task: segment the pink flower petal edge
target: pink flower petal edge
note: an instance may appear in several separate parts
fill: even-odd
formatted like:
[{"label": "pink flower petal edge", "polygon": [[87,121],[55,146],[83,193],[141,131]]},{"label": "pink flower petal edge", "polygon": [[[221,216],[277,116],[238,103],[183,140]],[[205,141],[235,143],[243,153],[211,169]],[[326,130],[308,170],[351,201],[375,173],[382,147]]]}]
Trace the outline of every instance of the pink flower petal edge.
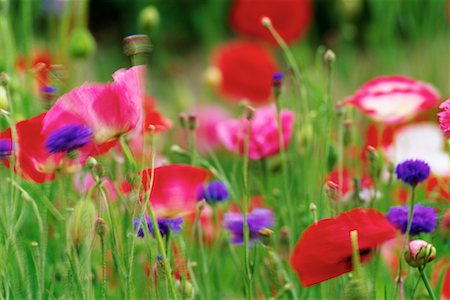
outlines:
[{"label": "pink flower petal edge", "polygon": [[382,76],[369,81],[364,84],[356,91],[354,95],[344,100],[346,104],[353,105],[372,118],[386,124],[395,124],[403,122],[417,114],[419,112],[436,106],[439,102],[440,95],[436,89],[429,84],[406,77],[402,76]]},{"label": "pink flower petal edge", "polygon": [[74,89],[60,97],[52,108],[48,112],[44,120],[43,132],[50,132],[68,123],[84,124],[90,127],[93,131],[93,136],[94,140],[98,145],[112,140],[132,130],[142,122],[143,113],[142,110],[142,96],[143,98],[145,66],[136,66],[127,70],[123,69],[118,70],[113,74],[114,82],[103,84],[94,84],[86,83]]},{"label": "pink flower petal edge", "polygon": [[441,108],[442,112],[438,113],[439,121],[441,130],[445,133],[445,137],[450,138],[450,99],[448,99],[440,105],[440,110]]}]

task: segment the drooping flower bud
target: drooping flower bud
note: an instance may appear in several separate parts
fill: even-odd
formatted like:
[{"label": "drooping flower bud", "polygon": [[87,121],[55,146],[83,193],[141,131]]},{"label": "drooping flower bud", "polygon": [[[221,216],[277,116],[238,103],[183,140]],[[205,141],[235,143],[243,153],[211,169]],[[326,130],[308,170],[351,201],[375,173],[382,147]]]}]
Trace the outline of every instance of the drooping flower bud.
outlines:
[{"label": "drooping flower bud", "polygon": [[88,29],[84,27],[78,27],[73,30],[70,40],[70,54],[75,58],[80,58],[84,59],[90,56],[95,52],[96,48],[96,43],[94,38]]},{"label": "drooping flower bud", "polygon": [[190,130],[194,130],[196,129],[198,124],[197,123],[197,117],[195,113],[190,113],[188,116],[187,128]]},{"label": "drooping flower bud", "polygon": [[404,254],[405,261],[412,267],[418,267],[423,266],[429,262],[431,262],[436,256],[436,248],[431,244],[423,240],[414,240],[409,243],[408,250]]},{"label": "drooping flower bud", "polygon": [[101,218],[98,218],[95,223],[95,232],[100,236],[104,236],[104,235],[106,232],[106,225],[105,221]]},{"label": "drooping flower bud", "polygon": [[123,39],[123,47],[125,55],[131,57],[134,65],[145,64],[146,60],[146,55],[151,52],[151,46],[147,35],[140,34],[136,35],[132,35],[128,36]]},{"label": "drooping flower bud", "polygon": [[333,64],[335,62],[336,58],[336,56],[334,52],[330,49],[328,49],[324,54],[323,59],[324,57],[324,61],[328,64]]},{"label": "drooping flower bud", "polygon": [[71,216],[70,215],[68,230],[69,230],[69,234],[75,246],[81,246],[90,241],[92,241],[92,236],[94,232],[95,214],[95,206],[91,200],[87,199],[78,202]]}]

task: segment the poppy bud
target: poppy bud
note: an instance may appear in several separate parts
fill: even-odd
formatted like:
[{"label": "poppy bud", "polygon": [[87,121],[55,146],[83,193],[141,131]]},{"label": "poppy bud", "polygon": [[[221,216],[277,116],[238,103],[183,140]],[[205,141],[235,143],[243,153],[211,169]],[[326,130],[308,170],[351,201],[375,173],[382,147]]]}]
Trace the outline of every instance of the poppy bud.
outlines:
[{"label": "poppy bud", "polygon": [[272,25],[271,20],[269,17],[262,17],[261,19],[261,23],[264,27],[268,27]]},{"label": "poppy bud", "polygon": [[0,85],[5,86],[7,86],[10,82],[10,78],[8,74],[4,72],[1,72],[0,75]]},{"label": "poppy bud", "polygon": [[179,281],[178,289],[183,299],[189,299],[193,298],[194,294],[194,289],[192,285],[189,281],[185,280],[184,280],[180,282]]},{"label": "poppy bud", "polygon": [[418,267],[423,266],[434,259],[436,255],[436,248],[432,245],[423,240],[414,240],[409,243],[408,250],[404,254],[405,261],[412,267]]},{"label": "poppy bud", "polygon": [[6,88],[4,86],[0,86],[0,109],[2,109],[4,110],[8,108],[8,98]]},{"label": "poppy bud", "polygon": [[203,75],[204,82],[210,87],[214,89],[218,88],[219,87],[222,80],[222,74],[219,68],[215,67],[211,67],[207,68]]},{"label": "poppy bud", "polygon": [[105,221],[101,218],[98,218],[95,223],[95,232],[100,236],[104,236],[104,235],[106,232],[106,225]]},{"label": "poppy bud", "polygon": [[93,169],[98,163],[96,159],[92,157],[89,157],[86,162],[86,164],[89,169]]},{"label": "poppy bud", "polygon": [[144,64],[146,59],[146,54],[150,53],[151,49],[150,43],[148,39],[147,35],[140,34],[138,35],[134,35],[128,36],[123,39],[123,47],[125,55],[129,56],[133,58],[133,65]]},{"label": "poppy bud", "polygon": [[181,128],[183,128],[183,129],[187,128],[188,119],[188,115],[185,112],[181,112],[178,117]]},{"label": "poppy bud", "polygon": [[335,54],[332,50],[328,49],[324,54],[323,58],[326,63],[328,64],[332,64],[334,63],[336,59],[336,55]]},{"label": "poppy bud", "polygon": [[75,246],[81,246],[87,242],[92,240],[92,234],[94,233],[95,211],[95,207],[93,203],[89,199],[78,202],[74,210],[72,215],[70,216],[68,230],[69,230],[69,234]]},{"label": "poppy bud", "polygon": [[246,119],[250,121],[251,120],[253,119],[255,113],[255,109],[253,107],[249,106],[247,106],[246,109],[245,115]]},{"label": "poppy bud", "polygon": [[190,113],[188,116],[188,121],[187,125],[188,129],[193,130],[195,130],[197,127],[197,117],[195,113]]},{"label": "poppy bud", "polygon": [[366,284],[363,280],[357,279],[352,279],[345,285],[344,290],[344,299],[349,300],[360,300],[369,299],[369,294],[368,289]]},{"label": "poppy bud", "polygon": [[326,184],[325,188],[325,192],[328,198],[334,201],[337,201],[339,197],[339,186],[335,183],[332,181],[328,181]]},{"label": "poppy bud", "polygon": [[148,33],[155,29],[159,24],[160,18],[159,13],[156,7],[150,5],[146,7],[140,12],[138,20],[138,24],[140,29],[144,32]]},{"label": "poppy bud", "polygon": [[376,179],[380,177],[382,169],[382,160],[377,150],[371,146],[368,146],[367,151],[368,155],[368,159],[370,163],[369,171],[373,179]]},{"label": "poppy bud", "polygon": [[95,52],[96,48],[96,43],[94,38],[88,29],[84,27],[78,27],[73,30],[70,40],[70,54],[75,58],[86,58],[90,56]]}]

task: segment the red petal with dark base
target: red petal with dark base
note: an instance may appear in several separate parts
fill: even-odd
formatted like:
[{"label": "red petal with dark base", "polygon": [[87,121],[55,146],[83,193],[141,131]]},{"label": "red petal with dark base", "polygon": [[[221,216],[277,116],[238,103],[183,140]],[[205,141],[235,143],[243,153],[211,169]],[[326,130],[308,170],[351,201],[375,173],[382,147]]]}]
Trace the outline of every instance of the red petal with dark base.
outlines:
[{"label": "red petal with dark base", "polygon": [[290,259],[291,265],[298,275],[299,279],[303,286],[310,286],[352,271],[352,251],[350,237],[350,232],[354,230],[358,230],[359,242],[359,247],[361,255],[361,261],[365,261],[370,258],[370,254],[372,250],[383,242],[395,237],[395,229],[380,212],[373,209],[362,209],[358,208],[341,214],[337,218],[324,219],[308,227],[303,233],[296,245]]}]

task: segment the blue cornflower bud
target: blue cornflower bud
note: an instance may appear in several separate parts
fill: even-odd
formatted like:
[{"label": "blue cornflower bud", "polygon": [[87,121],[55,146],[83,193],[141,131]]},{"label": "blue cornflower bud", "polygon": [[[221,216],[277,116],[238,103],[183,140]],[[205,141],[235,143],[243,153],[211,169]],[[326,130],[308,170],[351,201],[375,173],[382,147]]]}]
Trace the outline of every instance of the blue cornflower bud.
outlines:
[{"label": "blue cornflower bud", "polygon": [[425,180],[429,177],[430,173],[430,168],[428,164],[424,161],[416,159],[412,159],[404,161],[396,166],[395,171],[397,178],[410,185],[413,187],[417,186],[417,184]]},{"label": "blue cornflower bud", "polygon": [[46,146],[50,153],[70,152],[84,146],[90,142],[93,133],[91,129],[84,125],[73,124],[69,124],[62,127],[58,129],[51,133],[45,142],[45,146]]}]

